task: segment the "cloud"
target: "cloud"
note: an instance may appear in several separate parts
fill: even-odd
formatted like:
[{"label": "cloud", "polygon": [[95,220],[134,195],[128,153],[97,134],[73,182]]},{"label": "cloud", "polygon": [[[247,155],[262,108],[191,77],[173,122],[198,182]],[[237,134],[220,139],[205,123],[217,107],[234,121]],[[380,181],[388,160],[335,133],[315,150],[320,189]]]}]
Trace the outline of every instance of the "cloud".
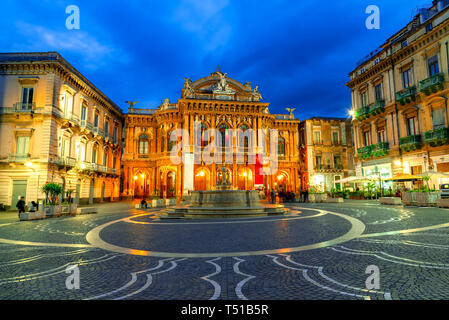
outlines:
[{"label": "cloud", "polygon": [[172,18],[174,22],[179,24],[184,30],[200,40],[204,42],[202,47],[207,51],[213,51],[220,47],[225,46],[230,38],[232,33],[232,27],[229,20],[224,13],[229,4],[229,0],[183,0],[178,7],[174,9]]},{"label": "cloud", "polygon": [[103,44],[83,30],[74,30],[54,31],[42,26],[30,24],[19,20],[15,25],[19,34],[23,36],[26,40],[12,44],[13,50],[20,51],[24,51],[28,50],[35,51],[55,51],[80,55],[84,63],[85,68],[93,70],[105,65],[112,59],[124,62],[128,62],[128,56],[115,46]]}]

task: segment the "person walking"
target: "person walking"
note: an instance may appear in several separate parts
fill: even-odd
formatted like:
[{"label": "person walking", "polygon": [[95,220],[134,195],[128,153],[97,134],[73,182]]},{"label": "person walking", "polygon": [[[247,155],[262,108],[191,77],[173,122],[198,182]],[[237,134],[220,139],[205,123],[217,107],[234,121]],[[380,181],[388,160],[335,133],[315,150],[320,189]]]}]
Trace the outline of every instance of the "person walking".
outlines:
[{"label": "person walking", "polygon": [[304,192],[304,203],[308,203],[308,199],[309,191],[307,187]]},{"label": "person walking", "polygon": [[20,220],[20,213],[25,213],[25,200],[24,196],[21,196],[19,200],[16,205],[17,209],[18,207],[19,213],[18,215],[19,217]]},{"label": "person walking", "polygon": [[271,199],[271,203],[274,204],[275,204],[275,200],[276,194],[274,190],[272,188],[270,195]]}]

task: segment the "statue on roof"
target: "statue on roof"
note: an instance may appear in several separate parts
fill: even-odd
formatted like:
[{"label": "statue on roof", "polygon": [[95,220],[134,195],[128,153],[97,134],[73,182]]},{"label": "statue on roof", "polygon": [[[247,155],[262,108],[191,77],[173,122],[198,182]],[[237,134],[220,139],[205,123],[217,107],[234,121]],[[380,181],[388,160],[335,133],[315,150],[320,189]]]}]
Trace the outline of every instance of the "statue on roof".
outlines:
[{"label": "statue on roof", "polygon": [[262,100],[262,97],[259,91],[258,90],[258,86],[256,85],[252,93],[253,99],[253,101],[258,101]]},{"label": "statue on roof", "polygon": [[185,79],[184,88],[184,97],[189,97],[193,95],[194,94],[194,90],[192,86],[192,80],[191,82],[190,78],[183,78]]}]

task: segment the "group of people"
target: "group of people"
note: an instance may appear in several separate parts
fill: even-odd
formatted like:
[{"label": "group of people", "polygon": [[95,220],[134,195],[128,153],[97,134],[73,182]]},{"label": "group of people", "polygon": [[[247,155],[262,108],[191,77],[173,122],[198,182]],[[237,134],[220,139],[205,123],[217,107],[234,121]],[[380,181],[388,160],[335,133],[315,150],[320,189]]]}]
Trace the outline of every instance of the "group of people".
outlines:
[{"label": "group of people", "polygon": [[[26,207],[25,198],[24,196],[20,196],[19,200],[16,205],[19,211],[19,219],[20,217],[20,213],[25,213],[26,211]],[[39,204],[34,201],[32,201],[29,210],[29,212],[35,212],[39,210]]]},{"label": "group of people", "polygon": [[[283,190],[276,192],[273,188],[270,193],[271,204],[275,204],[276,202],[276,197],[279,197],[279,201],[282,202],[290,202],[294,201],[296,196],[294,192],[290,191],[290,192],[285,191],[281,191]],[[300,196],[299,201],[302,202],[308,202],[308,190],[301,190],[300,192]]]}]

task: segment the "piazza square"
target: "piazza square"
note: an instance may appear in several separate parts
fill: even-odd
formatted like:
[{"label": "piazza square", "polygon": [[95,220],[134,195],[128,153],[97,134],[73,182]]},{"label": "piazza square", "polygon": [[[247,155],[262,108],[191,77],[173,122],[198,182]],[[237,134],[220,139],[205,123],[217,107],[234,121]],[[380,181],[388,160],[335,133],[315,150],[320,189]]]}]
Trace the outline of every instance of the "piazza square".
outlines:
[{"label": "piazza square", "polygon": [[[48,24],[34,25],[18,19],[10,32],[28,40],[36,30],[36,39],[8,46],[0,55],[0,300],[100,301],[105,300],[182,301],[174,308],[177,316],[274,316],[269,301],[388,300],[449,300],[449,49],[449,1],[435,0],[413,12],[403,4],[400,10],[376,4],[358,9],[366,22],[358,26],[370,41],[355,32],[352,37],[360,43],[343,52],[338,42],[349,44],[348,26],[361,23],[336,3],[334,9],[347,14],[349,20],[334,27],[340,38],[332,41],[332,69],[327,64],[328,56],[318,61],[298,39],[276,50],[256,44],[247,54],[236,50],[239,19],[233,20],[237,4],[220,1],[212,6],[197,3],[159,4],[163,21],[153,21],[156,27],[136,30],[127,38],[109,19],[114,9],[105,10],[104,22],[93,21],[91,5],[55,5],[48,13]],[[133,16],[153,14],[131,6],[122,8],[126,23],[143,23]],[[131,50],[137,33],[159,40]],[[277,30],[288,30],[290,16],[304,11],[295,7],[284,22],[270,21]],[[384,14],[394,20],[389,32],[377,19]],[[256,18],[268,40],[278,44],[277,38]],[[53,27],[57,8],[66,23]],[[116,29],[117,40],[110,31],[99,31],[103,25]],[[197,303],[207,301],[242,303],[214,305]],[[170,34],[185,51],[167,39],[163,34]],[[327,47],[316,45],[315,50],[326,52]],[[263,4],[260,15],[271,11]],[[372,52],[360,60],[360,52]],[[315,39],[305,35],[312,46]],[[260,35],[253,33],[255,45]],[[166,10],[175,14],[166,18]],[[316,68],[316,73],[303,73]]]}]

